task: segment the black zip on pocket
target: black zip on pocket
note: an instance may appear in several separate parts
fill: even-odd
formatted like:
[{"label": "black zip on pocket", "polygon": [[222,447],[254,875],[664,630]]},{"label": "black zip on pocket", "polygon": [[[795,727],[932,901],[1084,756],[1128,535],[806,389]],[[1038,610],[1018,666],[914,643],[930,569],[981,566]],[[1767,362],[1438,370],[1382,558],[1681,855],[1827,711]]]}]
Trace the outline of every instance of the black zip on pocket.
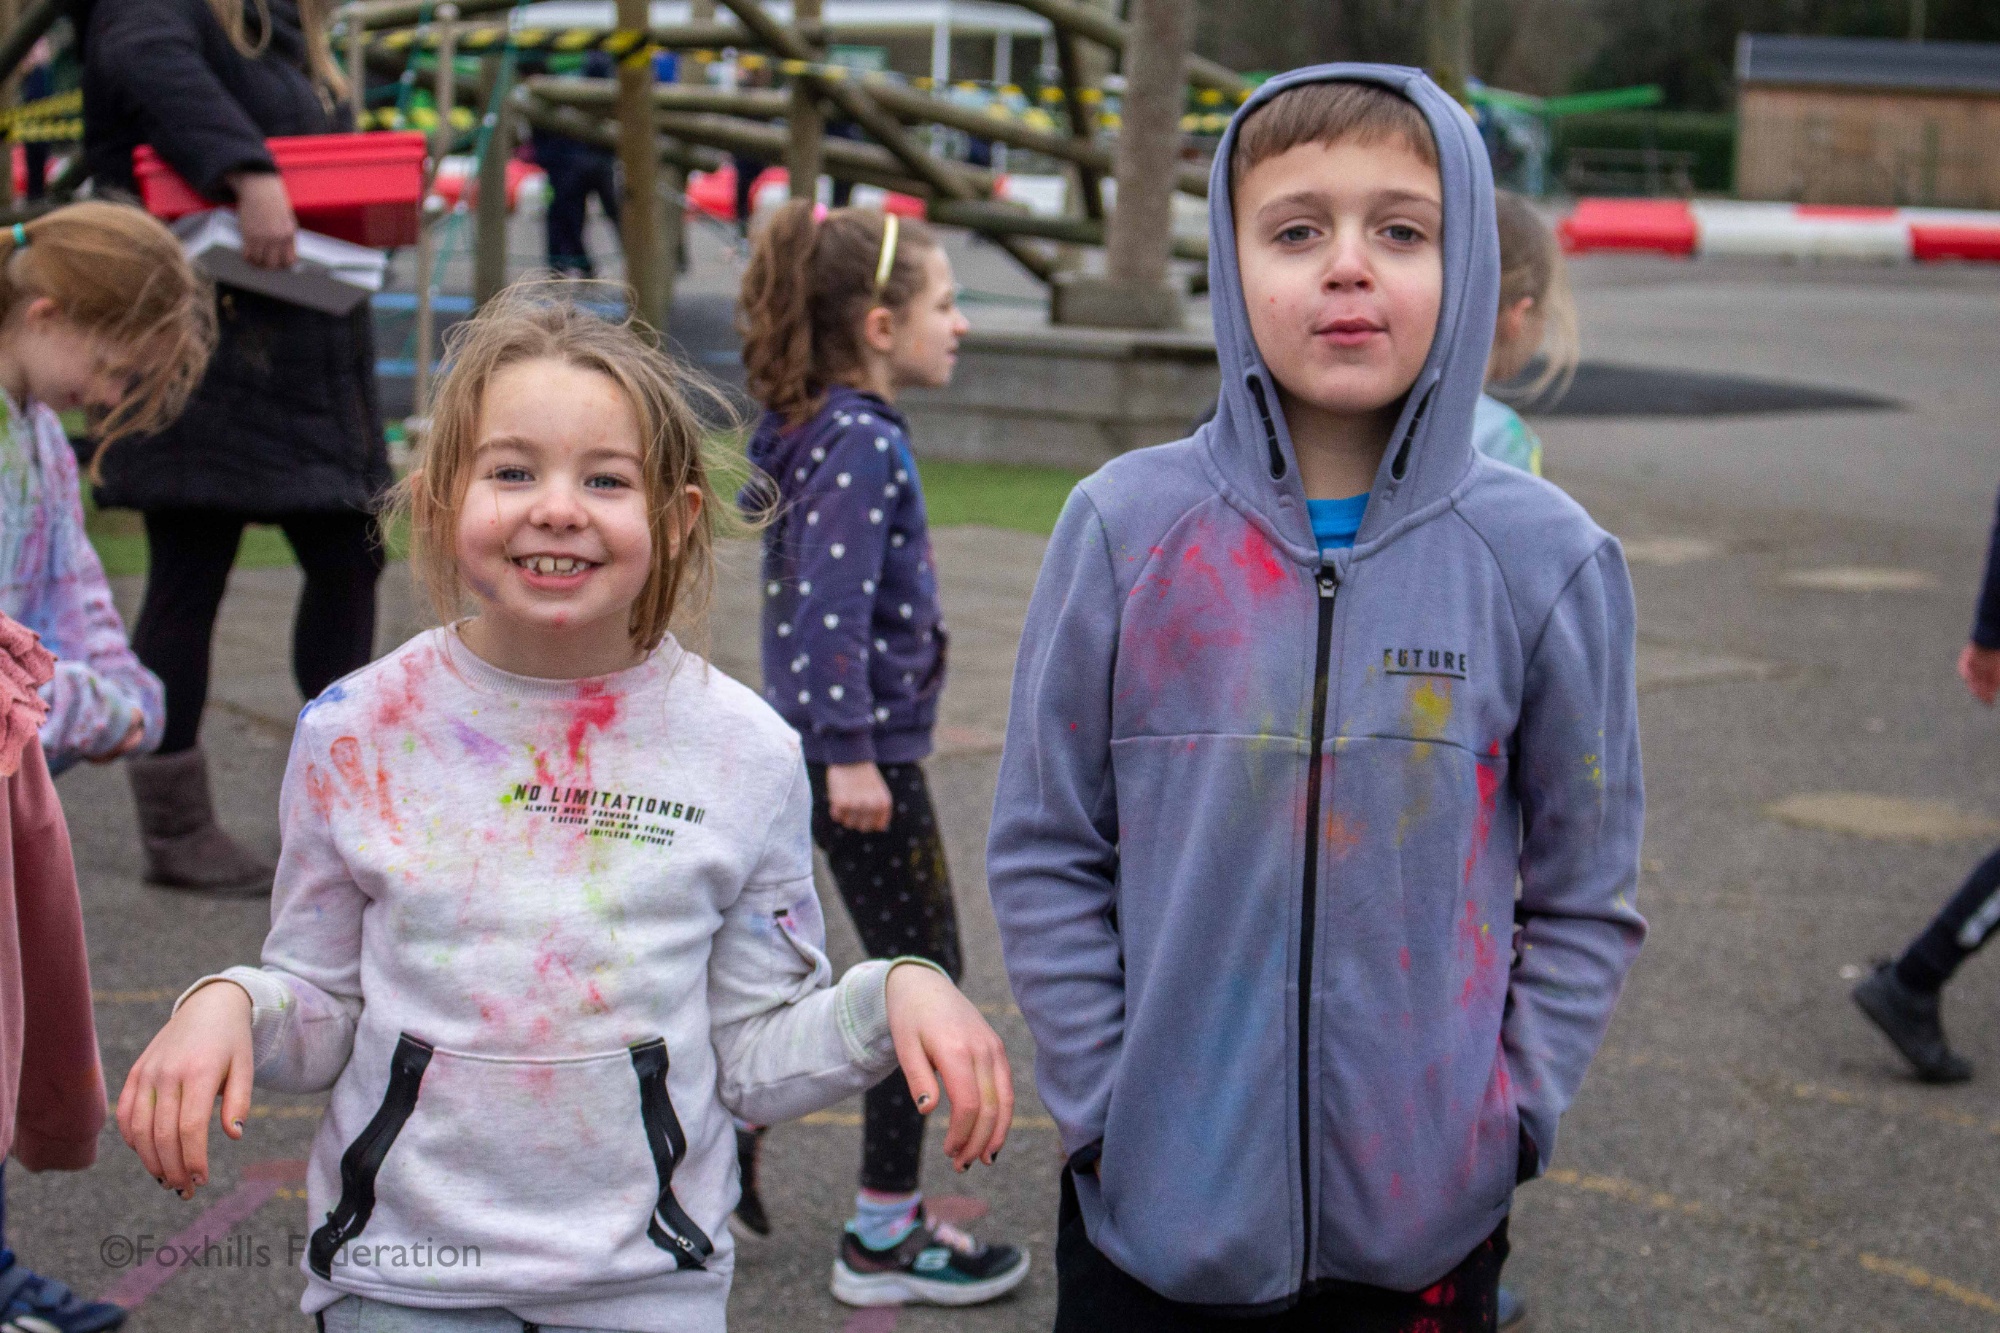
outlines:
[{"label": "black zip on pocket", "polygon": [[356,1139],[351,1143],[341,1158],[341,1198],[309,1240],[308,1258],[311,1270],[323,1279],[330,1278],[334,1255],[365,1228],[376,1202],[375,1181],[383,1161],[416,1106],[422,1079],[433,1053],[432,1046],[404,1032],[392,1053],[389,1082],[381,1107]]},{"label": "black zip on pocket", "polygon": [[1320,822],[1324,761],[1321,753],[1328,706],[1333,621],[1340,579],[1331,565],[1323,565],[1316,575],[1318,615],[1306,804],[1307,832],[1303,865],[1298,972],[1298,1124],[1303,1246],[1301,1288],[1310,1279],[1315,1201],[1311,1169],[1311,1115],[1312,1093],[1310,1078],[1312,987],[1320,844]]},{"label": "black zip on pocket", "polygon": [[667,1079],[669,1064],[665,1040],[657,1038],[629,1047],[640,1090],[642,1120],[658,1178],[660,1190],[654,1213],[648,1224],[647,1236],[660,1248],[674,1255],[677,1269],[702,1269],[715,1248],[711,1240],[682,1209],[672,1191],[672,1174],[688,1153],[685,1136],[668,1094]]}]

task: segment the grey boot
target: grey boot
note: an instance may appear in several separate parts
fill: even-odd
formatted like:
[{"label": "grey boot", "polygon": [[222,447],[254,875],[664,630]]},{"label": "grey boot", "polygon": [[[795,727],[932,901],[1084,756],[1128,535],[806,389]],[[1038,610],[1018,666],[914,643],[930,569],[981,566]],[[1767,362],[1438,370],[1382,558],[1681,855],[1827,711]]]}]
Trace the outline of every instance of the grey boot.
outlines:
[{"label": "grey boot", "polygon": [[255,896],[271,892],[275,865],[238,844],[216,823],[205,756],[200,746],[171,754],[134,757],[125,763],[136,806],[149,883],[173,887],[224,891],[226,896]]}]

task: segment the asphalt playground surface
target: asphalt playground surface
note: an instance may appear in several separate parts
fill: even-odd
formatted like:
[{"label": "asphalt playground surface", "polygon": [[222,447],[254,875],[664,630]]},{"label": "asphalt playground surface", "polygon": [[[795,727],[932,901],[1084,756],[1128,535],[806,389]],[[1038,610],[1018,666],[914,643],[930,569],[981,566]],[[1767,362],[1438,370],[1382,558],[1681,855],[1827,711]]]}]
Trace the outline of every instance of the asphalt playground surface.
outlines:
[{"label": "asphalt playground surface", "polygon": [[[1917,1086],[1845,997],[1861,966],[1901,945],[2000,835],[2000,719],[1972,703],[1955,679],[1999,474],[2000,275],[1969,269],[1802,268],[1624,259],[1577,264],[1585,347],[1594,363],[1854,396],[1865,403],[1622,413],[1612,390],[1597,413],[1542,418],[1552,475],[1627,543],[1640,605],[1642,713],[1649,816],[1639,902],[1653,927],[1599,1060],[1564,1125],[1552,1172],[1518,1194],[1508,1277],[1529,1299],[1535,1330],[2000,1330],[2000,959],[1975,959],[1947,995],[1946,1023],[1981,1077],[1958,1089]],[[937,557],[956,644],[934,781],[966,937],[969,990],[1008,1041],[1022,1098],[1015,1138],[997,1166],[954,1177],[939,1154],[927,1169],[930,1194],[979,1232],[1029,1246],[1035,1270],[1015,1296],[979,1310],[852,1313],[825,1289],[859,1158],[859,1101],[771,1131],[764,1176],[777,1235],[740,1258],[730,1322],[743,1332],[1047,1329],[1059,1148],[1033,1089],[1031,1042],[1005,986],[980,858],[1019,623],[1040,555],[1040,538],[979,527],[938,532]],[[189,1204],[158,1188],[108,1126],[96,1168],[77,1176],[8,1174],[8,1239],[40,1271],[138,1306],[126,1327],[148,1333],[302,1329],[294,1238],[310,1230],[297,1174],[316,1124],[316,1098],[261,1096],[245,1141],[217,1147],[212,1185]],[[206,899],[143,886],[123,774],[86,766],[59,782],[77,849],[106,1074],[114,1092],[184,984],[201,973],[257,957],[266,904]],[[218,633],[215,692],[205,724],[226,824],[252,844],[276,852],[275,799],[297,701],[285,661],[294,572],[238,573]],[[722,669],[756,678],[753,553],[730,549],[710,642]],[[382,649],[425,624],[400,569],[384,582]],[[1905,802],[1849,802],[1853,832],[1811,826],[1813,805],[1778,803],[1833,792]],[[173,1268],[134,1259],[176,1239],[217,1242],[204,1260]],[[725,256],[711,251],[688,299],[709,301],[730,284]],[[837,966],[860,955],[831,892],[827,912]]]}]

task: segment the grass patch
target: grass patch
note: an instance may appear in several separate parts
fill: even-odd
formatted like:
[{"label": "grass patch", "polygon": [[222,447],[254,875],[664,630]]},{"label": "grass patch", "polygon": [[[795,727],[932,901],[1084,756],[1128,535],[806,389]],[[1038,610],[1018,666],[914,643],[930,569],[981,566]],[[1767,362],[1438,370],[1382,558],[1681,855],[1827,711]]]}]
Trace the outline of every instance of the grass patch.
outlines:
[{"label": "grass patch", "polygon": [[[147,571],[147,549],[142,516],[135,510],[98,510],[87,483],[83,495],[87,535],[110,577],[142,575]],[[235,564],[236,568],[268,568],[295,565],[295,556],[279,527],[265,524],[250,524],[245,528]],[[389,553],[392,560],[404,558],[408,546],[400,524],[389,531]]]},{"label": "grass patch", "polygon": [[[920,463],[929,521],[933,527],[979,525],[1049,535],[1070,491],[1084,474],[1056,468],[930,460]],[[128,510],[98,510],[86,484],[84,500],[87,533],[110,577],[141,575],[147,571],[147,551],[141,514]],[[236,568],[282,567],[296,563],[290,547],[278,527],[253,523],[246,527],[236,562]],[[389,555],[392,560],[405,558],[408,535],[398,523],[389,531]]]},{"label": "grass patch", "polygon": [[931,460],[919,461],[929,523],[934,527],[981,525],[1047,535],[1051,533],[1065,501],[1083,474],[1057,468]]}]

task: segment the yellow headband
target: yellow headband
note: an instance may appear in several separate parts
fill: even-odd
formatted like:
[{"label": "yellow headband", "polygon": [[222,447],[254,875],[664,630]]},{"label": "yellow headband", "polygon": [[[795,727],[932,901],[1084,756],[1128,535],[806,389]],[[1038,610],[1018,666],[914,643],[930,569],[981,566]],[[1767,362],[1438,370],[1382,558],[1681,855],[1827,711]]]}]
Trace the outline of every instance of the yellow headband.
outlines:
[{"label": "yellow headband", "polygon": [[885,212],[882,245],[875,274],[874,291],[879,296],[885,289],[893,269],[899,233],[899,216],[892,212]]}]

